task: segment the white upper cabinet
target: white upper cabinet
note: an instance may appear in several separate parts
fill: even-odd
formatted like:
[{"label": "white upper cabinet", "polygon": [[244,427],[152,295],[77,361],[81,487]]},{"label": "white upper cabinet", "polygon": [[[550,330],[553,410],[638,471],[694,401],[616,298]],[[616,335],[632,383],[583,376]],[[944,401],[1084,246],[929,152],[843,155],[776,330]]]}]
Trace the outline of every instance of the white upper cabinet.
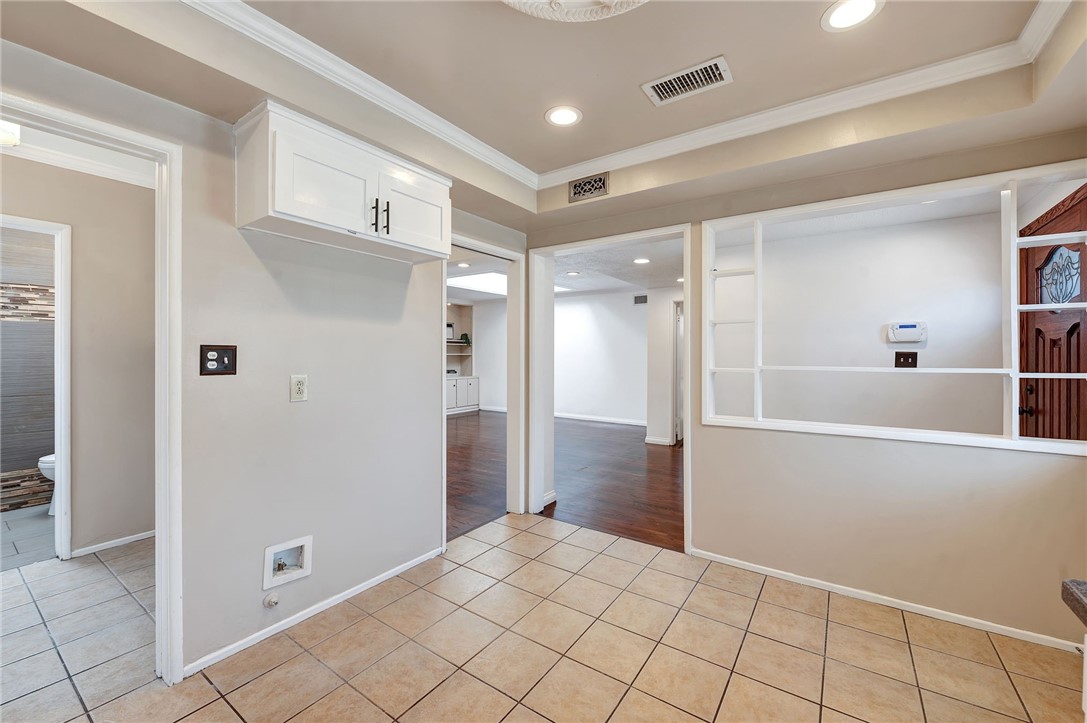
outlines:
[{"label": "white upper cabinet", "polygon": [[237,174],[237,223],[240,228],[272,233],[314,243],[335,246],[411,263],[449,257],[451,241],[450,180],[404,161],[268,100],[235,125]]}]

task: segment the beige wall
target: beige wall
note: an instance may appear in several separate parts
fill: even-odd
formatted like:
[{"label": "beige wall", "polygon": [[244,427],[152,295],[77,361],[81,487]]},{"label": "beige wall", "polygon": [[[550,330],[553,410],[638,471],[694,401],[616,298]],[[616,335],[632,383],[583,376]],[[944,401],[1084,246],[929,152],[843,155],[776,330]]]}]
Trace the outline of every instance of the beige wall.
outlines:
[{"label": "beige wall", "polygon": [[16,158],[4,157],[1,168],[3,188],[2,213],[72,225],[72,548],[77,549],[153,530],[154,522],[154,193],[148,189]]},{"label": "beige wall", "polygon": [[674,401],[673,386],[674,356],[674,304],[683,300],[683,288],[648,289],[647,314],[647,413],[646,436],[656,440],[671,440]]}]

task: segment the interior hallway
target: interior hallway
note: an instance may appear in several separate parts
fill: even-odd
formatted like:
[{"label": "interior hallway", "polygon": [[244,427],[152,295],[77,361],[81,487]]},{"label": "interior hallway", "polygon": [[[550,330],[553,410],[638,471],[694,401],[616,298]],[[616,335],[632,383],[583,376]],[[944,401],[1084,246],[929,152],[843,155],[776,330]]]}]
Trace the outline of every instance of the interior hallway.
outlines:
[{"label": "interior hallway", "polygon": [[[557,502],[545,508],[541,515],[677,551],[683,550],[682,446],[672,447],[645,444],[645,427],[557,418],[555,428],[555,471]],[[505,513],[506,414],[483,411],[448,419],[448,475],[447,495],[448,539],[453,539]]]}]

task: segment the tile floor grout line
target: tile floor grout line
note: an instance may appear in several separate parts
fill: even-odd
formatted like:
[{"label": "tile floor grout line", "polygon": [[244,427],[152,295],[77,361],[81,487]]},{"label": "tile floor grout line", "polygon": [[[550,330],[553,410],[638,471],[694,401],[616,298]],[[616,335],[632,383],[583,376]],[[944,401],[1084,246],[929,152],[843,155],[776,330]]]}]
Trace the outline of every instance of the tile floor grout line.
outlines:
[{"label": "tile floor grout line", "polygon": [[[754,612],[765,588],[767,576],[762,574],[762,580],[760,583],[760,589],[758,595],[754,599],[756,604],[752,607],[752,611],[748,618],[748,622],[743,631],[740,644],[738,647],[729,678],[726,684],[725,690],[719,703],[714,717],[715,721],[720,714],[723,705],[724,699],[732,682],[733,676],[739,674],[736,670],[741,655],[748,635],[751,622],[754,616]],[[708,571],[713,564],[712,560],[704,572],[700,579],[705,576],[705,572]],[[822,699],[822,690],[820,696]]]},{"label": "tile floor grout line", "polygon": [[1024,712],[1027,717],[1027,721],[1032,722],[1033,718],[1014,681],[1000,652],[992,638],[992,633],[986,632],[986,638],[989,642],[997,656],[997,659],[1001,662],[1001,666]]},{"label": "tile floor grout line", "polygon": [[911,660],[911,665],[918,690],[918,696],[921,706],[923,720],[927,723],[927,712],[921,687],[915,659],[913,645],[910,640],[909,628],[903,611],[899,610],[899,615],[901,619],[907,640],[906,641]]}]

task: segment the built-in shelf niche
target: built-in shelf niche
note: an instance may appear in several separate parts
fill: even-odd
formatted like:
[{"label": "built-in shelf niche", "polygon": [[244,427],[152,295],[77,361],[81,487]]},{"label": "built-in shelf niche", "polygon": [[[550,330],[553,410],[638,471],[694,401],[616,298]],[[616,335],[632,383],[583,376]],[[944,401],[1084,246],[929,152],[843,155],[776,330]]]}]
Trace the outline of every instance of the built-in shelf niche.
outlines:
[{"label": "built-in shelf niche", "polygon": [[461,376],[470,376],[474,375],[473,352],[472,345],[461,342],[461,335],[467,333],[470,339],[474,341],[472,326],[472,306],[450,303],[446,309],[446,325],[452,324],[452,339],[447,331],[446,348],[446,377]]}]

